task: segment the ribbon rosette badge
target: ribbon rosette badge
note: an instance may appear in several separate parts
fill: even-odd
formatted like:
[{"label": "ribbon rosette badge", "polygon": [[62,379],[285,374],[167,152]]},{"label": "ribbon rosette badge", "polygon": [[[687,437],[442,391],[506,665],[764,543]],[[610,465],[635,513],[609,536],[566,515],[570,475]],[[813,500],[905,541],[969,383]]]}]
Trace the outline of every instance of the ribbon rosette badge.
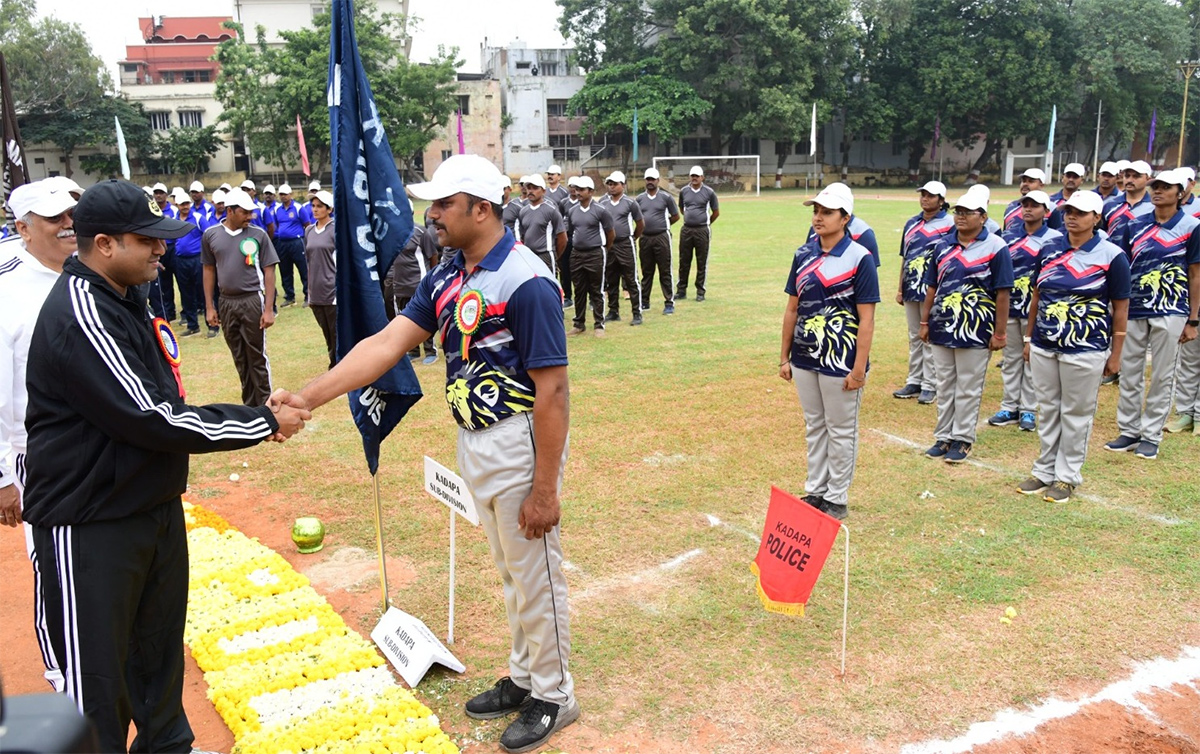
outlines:
[{"label": "ribbon rosette badge", "polygon": [[180,363],[180,352],[178,342],[169,323],[165,320],[161,318],[155,318],[153,321],[159,344],[169,364],[174,367],[178,367]]},{"label": "ribbon rosette badge", "polygon": [[472,289],[462,294],[458,299],[455,310],[455,322],[462,335],[462,357],[464,361],[468,360],[470,343],[471,338],[478,330],[482,321],[486,306],[482,293],[478,290]]},{"label": "ribbon rosette badge", "polygon": [[257,240],[253,238],[245,238],[239,245],[239,250],[244,255],[246,266],[254,266],[259,249],[259,244]]}]

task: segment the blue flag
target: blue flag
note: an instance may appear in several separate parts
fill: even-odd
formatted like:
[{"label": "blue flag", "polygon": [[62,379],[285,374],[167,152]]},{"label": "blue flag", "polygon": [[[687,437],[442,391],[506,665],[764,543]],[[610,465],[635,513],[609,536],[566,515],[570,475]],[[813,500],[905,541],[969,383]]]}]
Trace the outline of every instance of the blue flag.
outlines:
[{"label": "blue flag", "polygon": [[[334,203],[338,214],[335,222],[337,318],[337,351],[340,360],[360,341],[377,333],[388,324],[381,281],[413,232],[413,211],[402,183],[361,61],[353,27],[353,9],[350,0],[333,0],[330,56],[328,78]],[[368,467],[372,475],[377,472],[380,444],[423,394],[408,357],[404,358],[370,386],[349,393],[350,410],[361,433]]]}]

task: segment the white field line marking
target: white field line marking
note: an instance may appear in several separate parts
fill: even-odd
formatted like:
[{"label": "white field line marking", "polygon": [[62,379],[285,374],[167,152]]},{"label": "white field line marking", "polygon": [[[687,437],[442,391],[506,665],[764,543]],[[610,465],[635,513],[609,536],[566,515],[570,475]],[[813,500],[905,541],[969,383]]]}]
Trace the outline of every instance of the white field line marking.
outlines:
[{"label": "white field line marking", "polygon": [[706,514],[710,527],[723,527],[744,537],[757,544],[761,544],[761,538],[748,530],[726,522],[711,514]]},{"label": "white field line marking", "polygon": [[[1173,526],[1185,523],[1185,521],[1169,516],[1146,511],[1136,508],[1117,504],[1095,495],[1087,493],[1075,492],[1074,496],[1080,499],[1108,509],[1122,512],[1166,526]],[[966,463],[982,468],[1007,477],[1017,477],[1021,476],[1020,472],[971,458],[967,458]],[[905,438],[891,434],[872,427],[871,431],[893,442],[924,451],[925,446]]]},{"label": "white field line marking", "polygon": [[698,548],[686,552],[658,565],[627,576],[617,576],[601,580],[589,587],[570,596],[569,601],[574,603],[589,599],[612,589],[639,584],[677,569],[704,553],[703,549]]},{"label": "white field line marking", "polygon": [[1200,647],[1185,647],[1180,657],[1174,660],[1160,658],[1135,665],[1132,673],[1128,678],[1111,684],[1092,696],[1071,702],[1052,698],[1034,707],[1022,711],[1007,709],[997,713],[992,720],[971,725],[965,734],[951,740],[934,740],[902,746],[899,754],[961,754],[979,746],[1010,737],[1022,737],[1032,733],[1045,722],[1074,715],[1087,705],[1107,701],[1111,701],[1144,715],[1152,721],[1157,721],[1156,716],[1139,700],[1137,696],[1184,685],[1200,691]]}]

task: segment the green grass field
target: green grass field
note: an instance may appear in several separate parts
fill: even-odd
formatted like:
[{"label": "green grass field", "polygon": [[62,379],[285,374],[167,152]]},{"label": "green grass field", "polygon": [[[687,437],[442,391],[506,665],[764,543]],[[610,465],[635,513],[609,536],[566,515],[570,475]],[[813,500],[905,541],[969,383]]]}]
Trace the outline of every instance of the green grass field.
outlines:
[{"label": "green grass field", "polygon": [[[1069,695],[1120,676],[1131,660],[1150,658],[1200,640],[1200,526],[1200,437],[1169,435],[1154,463],[1101,450],[1115,434],[1115,388],[1103,388],[1080,499],[1056,507],[1015,493],[1037,453],[1037,436],[1014,428],[981,428],[973,457],[987,465],[952,468],[897,440],[930,445],[936,409],[890,397],[907,372],[904,312],[895,302],[900,228],[918,208],[912,191],[860,194],[857,211],[877,232],[884,260],[873,359],[860,416],[860,453],[850,498],[852,541],[848,673],[838,678],[842,596],[840,539],[802,619],[770,615],[760,607],[748,566],[755,554],[771,485],[802,492],[805,452],[801,412],[792,386],[777,377],[784,279],[811,215],[799,191],[725,200],[715,229],[706,303],[679,302],[675,317],[663,317],[657,290],[643,327],[614,324],[605,339],[571,339],[571,452],[563,493],[563,540],[573,595],[573,669],[586,723],[610,737],[681,742],[702,725],[717,726],[710,751],[821,750],[837,742],[873,750],[956,731],[1003,708],[1057,693]],[[443,364],[415,367],[427,394],[384,446],[381,465],[388,550],[419,573],[415,583],[392,598],[443,636],[446,628],[447,509],[422,491],[422,455],[454,467],[455,427],[442,399]],[[307,430],[284,445],[258,449],[242,484],[289,502],[297,514],[330,511],[339,541],[372,550],[371,488],[359,440],[343,401],[320,410]],[[460,704],[505,671],[507,640],[499,583],[481,531],[459,526],[457,654],[469,667],[463,678],[436,670],[417,690],[459,737],[495,739],[502,726],[466,720]],[[267,340],[276,385],[296,389],[325,368],[322,339],[311,313],[298,307],[282,311]],[[184,372],[191,402],[237,401],[237,377],[223,340],[184,339]],[[214,454],[193,460],[191,485],[201,496],[233,471],[233,459]],[[989,368],[982,418],[999,407],[1000,372]],[[652,578],[629,578],[697,548],[702,553]],[[1008,605],[1019,611],[1011,626],[998,621]],[[995,193],[994,212],[1017,194]]]}]

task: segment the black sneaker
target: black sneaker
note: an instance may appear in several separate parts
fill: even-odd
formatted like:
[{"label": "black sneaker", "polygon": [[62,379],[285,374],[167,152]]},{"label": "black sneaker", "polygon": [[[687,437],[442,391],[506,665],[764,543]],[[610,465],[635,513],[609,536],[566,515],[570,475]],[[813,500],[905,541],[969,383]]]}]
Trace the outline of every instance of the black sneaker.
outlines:
[{"label": "black sneaker", "polygon": [[917,397],[921,392],[920,386],[915,384],[908,384],[903,387],[893,392],[893,397],[899,399],[909,399]]},{"label": "black sneaker", "polygon": [[219,328],[213,328],[209,327],[206,337],[210,339],[215,338],[219,332]]},{"label": "black sneaker", "polygon": [[619,313],[615,312],[611,312],[606,315],[604,322],[616,322],[620,321],[620,317]]},{"label": "black sneaker", "polygon": [[534,699],[523,708],[520,717],[511,723],[501,736],[500,745],[504,751],[517,754],[539,748],[556,732],[578,719],[580,712],[578,704],[574,701],[566,707],[542,700]]},{"label": "black sneaker", "polygon": [[832,517],[838,520],[845,520],[848,516],[848,506],[842,504],[838,504],[823,500],[824,504],[821,508],[821,510]]},{"label": "black sneaker", "polygon": [[818,495],[810,494],[802,497],[801,500],[807,504],[822,511],[825,500]]},{"label": "black sneaker", "polygon": [[1119,373],[1114,374],[1102,377],[1101,385],[1119,384]]},{"label": "black sneaker", "polygon": [[664,306],[663,315],[674,315],[675,311],[673,303],[669,303]]},{"label": "black sneaker", "polygon": [[200,331],[198,327],[194,328],[189,328],[183,333],[182,333],[180,337],[187,337],[195,335],[199,333]]},{"label": "black sneaker", "polygon": [[638,314],[634,314],[631,322],[631,326],[637,326],[643,324],[643,319],[641,313],[636,313]]},{"label": "black sneaker", "polygon": [[925,452],[925,456],[931,458],[942,458],[947,454],[951,447],[951,443],[947,441],[938,441]]},{"label": "black sneaker", "polygon": [[701,293],[698,293],[695,297],[695,301],[697,302],[701,302],[705,301],[705,294]]},{"label": "black sneaker", "polygon": [[531,691],[518,686],[508,677],[503,677],[492,688],[474,697],[465,703],[465,711],[467,716],[476,719],[495,719],[516,711],[522,708],[531,698]]},{"label": "black sneaker", "polygon": [[936,391],[932,390],[921,390],[918,399],[918,404],[925,405],[934,403],[936,399]]},{"label": "black sneaker", "polygon": [[687,296],[686,292],[678,292],[677,290],[674,300],[677,301],[686,300]]},{"label": "black sneaker", "polygon": [[564,298],[563,305],[564,309],[573,308],[574,304],[573,299],[569,298]]}]

